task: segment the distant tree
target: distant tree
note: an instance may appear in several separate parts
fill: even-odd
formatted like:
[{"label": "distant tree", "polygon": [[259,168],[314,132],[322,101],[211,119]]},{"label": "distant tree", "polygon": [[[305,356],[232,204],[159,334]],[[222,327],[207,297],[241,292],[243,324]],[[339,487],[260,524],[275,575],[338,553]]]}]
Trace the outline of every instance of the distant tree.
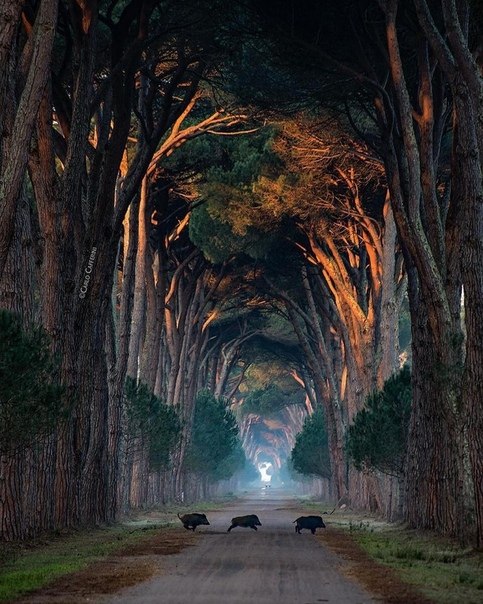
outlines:
[{"label": "distant tree", "polygon": [[356,414],[354,422],[349,428],[347,442],[347,451],[357,469],[375,469],[387,474],[403,477],[407,446],[409,425],[411,409],[411,376],[409,367],[405,366],[401,371],[385,382],[383,389],[374,393],[367,398],[367,407]]},{"label": "distant tree", "polygon": [[63,390],[53,377],[58,369],[49,349],[49,338],[41,327],[33,327],[27,330],[22,329],[20,319],[8,311],[0,310],[0,455],[11,454],[29,446],[39,437],[44,436],[52,430],[64,413],[65,409],[62,398]]},{"label": "distant tree", "polygon": [[245,454],[241,445],[241,442],[237,439],[235,446],[231,453],[219,463],[213,475],[214,480],[218,480],[229,479],[237,473],[243,471],[247,462]]},{"label": "distant tree", "polygon": [[209,480],[219,480],[223,478],[228,478],[237,470],[236,452],[239,445],[238,428],[234,414],[226,407],[223,399],[216,399],[209,391],[202,391],[197,395],[192,436],[186,456],[186,469]]},{"label": "distant tree", "polygon": [[291,465],[293,469],[303,475],[312,475],[324,478],[329,478],[331,473],[326,423],[323,412],[319,409],[311,416],[306,418],[302,431],[297,435],[295,445],[292,451],[291,458]]},{"label": "distant tree", "polygon": [[244,465],[239,474],[240,481],[243,482],[248,483],[260,480],[260,473],[254,464],[249,459],[245,457]]},{"label": "distant tree", "polygon": [[248,393],[243,403],[242,408],[243,413],[252,413],[264,415],[268,415],[292,404],[303,404],[304,393],[300,388],[294,392],[287,393],[275,384],[269,384],[263,388],[254,390]]},{"label": "distant tree", "polygon": [[147,444],[150,469],[165,469],[169,464],[170,456],[179,440],[181,428],[181,424],[174,408],[166,405],[157,397],[142,383],[137,383],[131,378],[127,378],[125,388],[127,403],[127,413],[129,425],[128,431],[131,439],[140,433]]}]

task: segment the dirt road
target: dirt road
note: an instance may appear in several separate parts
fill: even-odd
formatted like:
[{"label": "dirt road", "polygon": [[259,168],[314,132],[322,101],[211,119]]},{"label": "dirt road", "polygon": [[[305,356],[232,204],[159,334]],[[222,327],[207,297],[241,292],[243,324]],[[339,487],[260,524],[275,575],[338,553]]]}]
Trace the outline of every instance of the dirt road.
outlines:
[{"label": "dirt road", "polygon": [[[367,604],[375,601],[364,589],[340,574],[341,560],[327,549],[308,531],[303,531],[301,535],[295,534],[293,521],[301,513],[295,503],[272,489],[264,489],[220,512],[207,514],[212,525],[197,529],[204,534],[198,545],[166,559],[166,572],[102,601],[123,604],[317,604],[325,601],[334,604]],[[227,533],[232,516],[257,513],[262,523],[257,532],[248,528],[236,528]]]}]

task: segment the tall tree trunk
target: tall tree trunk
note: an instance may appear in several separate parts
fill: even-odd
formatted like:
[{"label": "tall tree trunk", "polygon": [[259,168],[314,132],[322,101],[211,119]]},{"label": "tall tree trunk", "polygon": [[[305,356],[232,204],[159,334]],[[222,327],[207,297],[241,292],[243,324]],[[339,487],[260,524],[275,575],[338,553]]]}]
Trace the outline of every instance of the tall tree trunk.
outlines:
[{"label": "tall tree trunk", "polygon": [[[58,4],[57,0],[41,0],[32,33],[31,53],[26,81],[17,105],[13,100],[13,90],[5,96],[5,88],[0,89],[0,108],[5,110],[4,115],[9,113],[15,115],[13,122],[9,116],[1,122],[8,121],[12,124],[5,141],[8,145],[8,158],[5,154],[5,146],[2,153],[0,187],[0,222],[2,226],[0,233],[0,279],[4,270],[12,237],[14,232],[17,201],[21,192],[28,160],[30,140],[34,131],[38,110],[50,72],[51,55],[56,27]],[[13,14],[7,15],[3,12],[0,17],[8,17],[18,20],[6,24],[6,28],[2,33],[2,41],[12,43],[19,17],[19,4],[15,1],[10,8]],[[5,66],[0,73],[2,77],[1,86],[7,86],[4,69],[10,64],[7,52]],[[15,79],[13,69],[7,77]],[[3,56],[6,49],[0,47],[0,52]],[[6,100],[8,105],[4,106]]]},{"label": "tall tree trunk", "polygon": [[464,201],[462,214],[463,224],[463,247],[461,260],[464,295],[466,335],[466,353],[462,391],[463,405],[473,482],[476,517],[476,542],[478,547],[483,546],[483,319],[483,142],[478,139],[478,120],[483,123],[483,81],[481,82],[477,106],[479,113],[475,113],[469,101],[471,97],[464,86],[456,98],[458,145],[455,153],[463,155],[459,159],[462,194]]},{"label": "tall tree trunk", "polygon": [[134,379],[138,379],[139,365],[139,358],[142,347],[145,319],[146,289],[145,282],[146,260],[148,241],[147,211],[148,181],[145,176],[142,184],[140,195],[137,242],[137,248],[135,266],[134,298],[132,314],[132,321],[131,336],[129,342],[129,357],[127,369],[127,375]]},{"label": "tall tree trunk", "polygon": [[111,364],[109,375],[109,438],[108,447],[109,481],[108,490],[109,495],[108,510],[108,519],[113,519],[122,505],[123,482],[127,480],[125,473],[126,463],[125,437],[123,440],[123,433],[127,428],[124,405],[124,387],[128,364],[134,294],[134,274],[138,236],[138,201],[134,201],[127,214],[124,223],[124,248],[121,290],[120,294],[118,331],[112,335],[117,341],[117,352]]},{"label": "tall tree trunk", "polygon": [[396,118],[400,125],[402,138],[395,137],[388,127],[382,129],[387,143],[385,162],[393,209],[400,239],[405,248],[406,262],[411,278],[409,299],[413,333],[413,406],[408,449],[407,498],[407,516],[412,526],[433,528],[448,535],[461,536],[463,512],[463,445],[461,436],[460,395],[462,355],[460,322],[452,307],[459,290],[459,265],[450,262],[449,248],[461,245],[457,230],[453,230],[451,246],[446,241],[450,232],[438,191],[437,162],[442,130],[435,127],[437,123],[445,124],[442,109],[434,100],[431,62],[427,43],[422,39],[418,54],[419,106],[415,109],[407,84],[398,39],[396,21],[398,1],[379,3],[386,16],[387,45],[395,103],[393,107],[386,103],[386,115],[380,114],[381,124]]},{"label": "tall tree trunk", "polygon": [[30,201],[27,197],[25,189],[19,195],[15,226],[15,234],[9,252],[3,276],[0,282],[0,308],[9,310],[17,314],[20,318],[25,328],[38,320],[38,311],[34,304],[34,296],[38,278],[34,264],[36,252],[33,242],[34,236],[31,221]]},{"label": "tall tree trunk", "polygon": [[457,391],[458,369],[449,363],[445,366],[434,362],[434,339],[430,329],[424,300],[415,283],[415,277],[413,269],[410,273],[410,304],[412,323],[413,353],[413,371],[412,380],[413,400],[406,468],[407,518],[411,526],[427,529],[443,531],[459,537],[463,535],[464,514],[463,503],[463,476],[462,435],[458,412]]},{"label": "tall tree trunk", "polygon": [[335,488],[336,495],[338,499],[347,494],[347,466],[345,458],[340,417],[336,417],[336,410],[331,399],[332,393],[325,383],[326,371],[320,364],[316,356],[311,349],[309,342],[301,327],[299,318],[295,315],[296,311],[287,304],[287,309],[302,349],[307,360],[307,364],[310,370],[315,392],[318,403],[325,411],[328,431],[329,447],[331,463],[332,478]]}]

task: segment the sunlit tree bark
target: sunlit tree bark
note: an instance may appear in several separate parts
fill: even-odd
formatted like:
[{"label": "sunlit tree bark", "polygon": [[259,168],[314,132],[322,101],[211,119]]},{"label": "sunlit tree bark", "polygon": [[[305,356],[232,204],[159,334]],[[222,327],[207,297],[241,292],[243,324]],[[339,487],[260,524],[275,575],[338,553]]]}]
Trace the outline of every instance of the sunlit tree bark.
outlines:
[{"label": "sunlit tree bark", "polygon": [[[359,141],[348,141],[343,134],[337,135],[338,122],[333,117],[330,123],[333,131],[321,133],[302,122],[300,126],[287,128],[285,135],[291,141],[289,145],[277,144],[285,158],[290,158],[291,169],[298,167],[301,173],[309,172],[312,181],[302,180],[301,186],[288,193],[290,199],[294,198],[293,212],[299,219],[306,238],[299,246],[312,266],[302,279],[309,319],[305,319],[313,340],[318,342],[318,349],[314,352],[322,365],[318,370],[327,382],[328,393],[325,398],[334,409],[327,416],[334,466],[337,470],[338,497],[345,496],[349,483],[354,505],[368,505],[371,498],[377,500],[377,508],[384,509],[380,489],[373,477],[362,477],[351,470],[348,483],[344,446],[344,433],[355,414],[363,407],[366,396],[392,374],[398,363],[398,316],[404,284],[401,267],[401,255],[398,250],[395,225],[389,197],[377,183],[382,180],[382,166],[369,148]],[[364,206],[372,207],[372,215]]]}]

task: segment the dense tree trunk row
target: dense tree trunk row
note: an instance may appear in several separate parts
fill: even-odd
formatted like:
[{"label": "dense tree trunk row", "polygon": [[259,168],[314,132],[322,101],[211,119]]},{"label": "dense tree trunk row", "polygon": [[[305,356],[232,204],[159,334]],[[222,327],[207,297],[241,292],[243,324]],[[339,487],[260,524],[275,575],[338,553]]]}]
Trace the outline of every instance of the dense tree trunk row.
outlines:
[{"label": "dense tree trunk row", "polygon": [[[398,235],[410,281],[409,302],[413,335],[413,408],[408,451],[405,516],[413,527],[435,529],[440,532],[464,538],[462,523],[466,512],[473,512],[464,491],[469,487],[474,492],[474,507],[477,524],[477,542],[481,544],[481,437],[482,405],[481,396],[481,272],[476,263],[482,251],[482,130],[481,11],[473,2],[444,0],[440,4],[419,0],[408,3],[397,0],[362,0],[316,11],[310,2],[301,4],[295,20],[290,2],[266,9],[304,57],[308,54],[321,68],[320,86],[326,86],[326,69],[339,74],[335,84],[344,90],[334,92],[328,103],[345,106],[352,128],[369,144],[382,161]],[[464,466],[467,460],[472,468],[471,485],[465,485]],[[465,306],[463,335],[462,294]]]},{"label": "dense tree trunk row", "polygon": [[[413,526],[437,529],[452,535],[463,535],[464,501],[463,483],[464,431],[462,411],[465,407],[461,389],[463,364],[471,362],[462,345],[460,303],[464,261],[458,250],[469,249],[465,239],[467,214],[473,212],[478,198],[481,212],[481,161],[478,157],[475,106],[469,100],[465,111],[460,102],[456,74],[448,71],[452,53],[460,54],[451,31],[455,26],[459,33],[458,43],[464,45],[464,15],[452,14],[451,2],[442,4],[451,47],[441,48],[442,42],[425,2],[415,2],[420,22],[427,38],[421,41],[418,56],[419,98],[412,100],[404,74],[396,25],[398,2],[391,2],[382,7],[386,18],[387,44],[394,96],[394,108],[385,107],[381,121],[397,120],[401,133],[401,141],[396,138],[393,131],[386,130],[386,169],[398,230],[410,262],[414,267],[410,304],[413,329],[414,407],[408,455],[407,516]],[[452,177],[448,211],[445,198],[441,195],[437,171],[445,120],[449,119],[447,99],[442,98],[437,76],[431,73],[435,69],[447,77],[453,93],[453,150]],[[478,94],[481,98],[481,78],[474,63],[462,71],[480,83]],[[473,150],[463,131],[473,129]],[[474,292],[465,285],[465,297],[474,298]],[[469,167],[469,162],[478,167],[476,172]],[[472,187],[473,193],[467,194],[466,187]],[[477,217],[472,213],[472,228]],[[464,158],[457,154],[463,149]]]},{"label": "dense tree trunk row", "polygon": [[[1,494],[3,538],[26,538],[45,530],[113,520],[130,493],[136,506],[145,504],[157,478],[150,478],[142,434],[133,445],[127,435],[123,397],[125,375],[135,375],[162,394],[162,374],[171,376],[164,387],[172,405],[177,402],[186,419],[196,391],[197,362],[207,333],[202,329],[210,304],[209,271],[195,269],[192,278],[181,276],[187,281],[184,301],[180,284],[168,294],[181,308],[166,311],[178,324],[168,324],[164,334],[173,345],[162,359],[166,277],[164,236],[179,237],[180,229],[161,234],[158,247],[153,251],[148,242],[151,214],[148,177],[164,157],[191,137],[235,126],[243,117],[216,112],[199,123],[185,128],[184,121],[200,96],[196,89],[207,66],[202,57],[209,49],[182,36],[166,36],[160,46],[147,29],[163,27],[153,16],[155,2],[127,2],[116,23],[107,15],[102,16],[109,24],[109,55],[103,77],[98,72],[100,25],[96,10],[87,3],[69,13],[61,12],[61,32],[67,49],[61,69],[51,64],[58,2],[41,0],[33,27],[24,19],[25,30],[21,32],[21,2],[2,9],[2,37],[1,110],[3,136],[1,153],[2,219],[0,260],[2,305],[20,313],[27,324],[38,316],[31,299],[39,296],[40,321],[52,338],[52,350],[61,360],[59,377],[66,389],[69,418],[57,428],[52,437],[12,459],[2,460]],[[35,201],[30,208],[22,191],[27,167]],[[31,509],[44,510],[33,519]],[[142,85],[138,85],[140,67],[143,73]]]},{"label": "dense tree trunk row", "polygon": [[[17,313],[25,326],[40,323],[51,337],[51,351],[60,361],[57,378],[64,386],[68,417],[25,449],[0,457],[0,529],[3,540],[26,539],[46,530],[113,521],[119,512],[171,500],[193,500],[216,493],[216,486],[186,470],[185,457],[191,439],[196,395],[203,387],[232,402],[252,362],[243,352],[261,331],[243,315],[214,327],[220,316],[231,259],[212,266],[187,237],[191,203],[175,192],[172,175],[164,168],[166,158],[187,141],[205,134],[229,133],[247,118],[244,113],[206,112],[205,79],[214,74],[219,40],[203,14],[195,31],[178,3],[129,0],[100,14],[95,2],[74,3],[70,10],[56,0],[40,0],[28,6],[15,0],[0,8],[0,306]],[[350,152],[332,139],[314,150],[312,137],[296,128],[280,135],[294,171],[311,173],[313,180],[291,204],[297,227],[293,242],[301,257],[296,287],[290,290],[266,276],[263,295],[290,322],[302,360],[288,368],[306,391],[306,405],[285,409],[284,447],[290,445],[306,414],[322,407],[327,422],[332,478],[316,487],[333,497],[395,517],[402,511],[412,526],[464,537],[468,490],[474,502],[478,544],[483,543],[483,275],[483,89],[480,49],[470,53],[470,3],[443,0],[438,7],[414,0],[414,21],[408,27],[402,1],[369,2],[380,18],[370,24],[370,41],[357,28],[358,68],[320,48],[322,36],[301,46],[354,82],[371,125],[366,144],[349,137]],[[404,481],[350,469],[345,451],[346,430],[370,393],[381,386],[398,365],[398,319],[407,281],[412,334],[413,404]],[[149,435],[133,423],[126,394],[126,376],[178,411],[183,431],[169,469],[152,466]],[[248,414],[241,423],[245,449],[254,461],[262,451],[252,435],[256,418]],[[416,43],[409,54],[402,26],[407,26]],[[465,467],[471,467],[471,481],[466,480]]]}]

